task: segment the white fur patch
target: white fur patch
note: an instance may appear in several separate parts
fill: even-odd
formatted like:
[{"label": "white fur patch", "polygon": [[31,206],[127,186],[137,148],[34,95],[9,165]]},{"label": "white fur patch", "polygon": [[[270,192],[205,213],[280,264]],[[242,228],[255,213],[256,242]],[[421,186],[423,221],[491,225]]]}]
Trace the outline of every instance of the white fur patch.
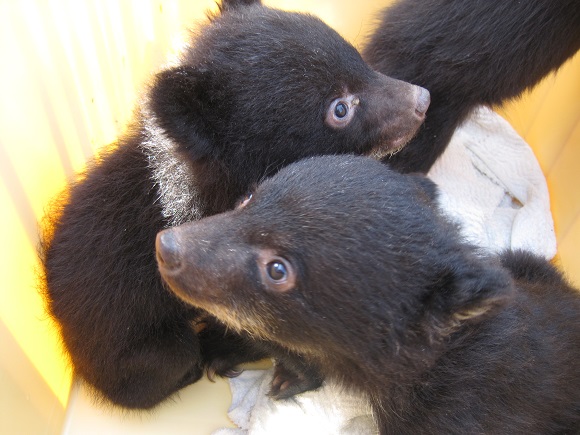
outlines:
[{"label": "white fur patch", "polygon": [[148,108],[148,101],[144,100],[141,105],[145,138],[141,145],[141,149],[147,157],[151,171],[151,176],[158,193],[158,200],[162,207],[162,214],[167,219],[169,226],[175,226],[183,223],[201,218],[201,207],[195,175],[191,167],[177,151],[177,144],[169,138],[157,123],[155,117]]}]

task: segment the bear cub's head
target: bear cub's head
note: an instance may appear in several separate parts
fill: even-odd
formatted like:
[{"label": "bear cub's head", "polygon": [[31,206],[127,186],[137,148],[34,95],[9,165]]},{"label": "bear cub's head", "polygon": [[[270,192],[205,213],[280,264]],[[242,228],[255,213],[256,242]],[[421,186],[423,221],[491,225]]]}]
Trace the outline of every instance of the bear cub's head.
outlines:
[{"label": "bear cub's head", "polygon": [[[351,156],[324,156],[311,158],[292,164],[264,182],[234,210],[161,232],[157,238],[157,252],[160,272],[175,294],[187,302],[205,309],[233,328],[246,331],[321,361],[331,358],[330,365],[357,366],[376,363],[381,376],[387,373],[384,361],[394,361],[392,373],[398,373],[411,364],[425,362],[431,348],[462,325],[479,321],[494,312],[511,297],[511,277],[494,260],[481,257],[475,249],[461,241],[456,228],[440,214],[435,203],[436,186],[424,177],[399,174],[373,159]],[[400,359],[415,353],[421,355],[411,361]]]},{"label": "bear cub's head", "polygon": [[222,1],[219,13],[197,32],[191,45],[183,53],[178,65],[159,73],[152,83],[148,103],[151,112],[166,136],[172,139],[194,161],[212,164],[214,168],[226,168],[227,176],[240,180],[242,195],[250,185],[273,173],[283,166],[307,156],[326,154],[373,154],[379,157],[397,151],[414,135],[424,119],[429,103],[429,93],[425,89],[376,73],[364,62],[356,49],[320,20],[310,15],[271,9],[254,0]]}]

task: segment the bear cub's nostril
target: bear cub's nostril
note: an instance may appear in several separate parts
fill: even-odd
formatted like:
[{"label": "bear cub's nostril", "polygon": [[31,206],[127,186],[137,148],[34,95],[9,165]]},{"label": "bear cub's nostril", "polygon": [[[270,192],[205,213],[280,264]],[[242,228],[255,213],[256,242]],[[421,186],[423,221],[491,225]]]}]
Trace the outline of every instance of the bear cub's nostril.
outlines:
[{"label": "bear cub's nostril", "polygon": [[181,260],[179,252],[179,244],[172,230],[165,230],[158,233],[156,240],[156,244],[157,260],[159,265],[167,269],[174,269],[179,267],[181,263]]}]

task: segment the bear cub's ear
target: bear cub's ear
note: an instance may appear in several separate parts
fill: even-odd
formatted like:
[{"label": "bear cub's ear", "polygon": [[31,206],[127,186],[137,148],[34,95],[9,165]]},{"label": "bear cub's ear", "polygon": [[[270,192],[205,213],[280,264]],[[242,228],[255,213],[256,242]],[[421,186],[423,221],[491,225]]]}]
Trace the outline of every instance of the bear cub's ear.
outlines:
[{"label": "bear cub's ear", "polygon": [[177,143],[182,150],[186,151],[193,160],[200,159],[210,155],[212,148],[210,140],[211,131],[204,118],[203,105],[204,107],[203,73],[190,66],[181,66],[163,71],[157,74],[150,92],[150,107],[156,119],[158,125],[164,130],[166,135]]},{"label": "bear cub's ear", "polygon": [[466,323],[476,323],[500,311],[514,297],[514,288],[512,279],[508,272],[500,265],[490,260],[471,255],[463,258],[462,264],[456,261],[451,262],[444,267],[442,272],[435,280],[429,296],[426,300],[425,312],[429,317],[426,327],[430,330],[435,324],[438,334],[447,335]]}]

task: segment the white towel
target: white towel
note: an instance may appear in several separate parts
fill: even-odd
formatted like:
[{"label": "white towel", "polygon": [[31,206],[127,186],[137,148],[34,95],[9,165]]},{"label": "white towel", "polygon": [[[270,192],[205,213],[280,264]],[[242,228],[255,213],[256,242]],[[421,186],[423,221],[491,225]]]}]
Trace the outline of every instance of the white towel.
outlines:
[{"label": "white towel", "polygon": [[[460,223],[466,239],[492,252],[498,252],[508,248],[523,248],[550,259],[556,254],[556,243],[546,182],[535,156],[529,147],[504,119],[487,108],[479,108],[455,133],[447,149],[427,175],[441,187],[440,205],[447,214]],[[325,435],[365,435],[378,433],[367,400],[346,393],[330,382],[325,382],[324,386],[316,391],[304,393],[285,401],[272,401],[267,395],[272,374],[271,370],[249,370],[230,380],[232,403],[228,415],[239,428],[217,430],[213,435],[268,435],[272,434]]]},{"label": "white towel", "polygon": [[556,241],[546,180],[531,149],[506,121],[490,109],[481,107],[456,131],[446,151],[431,169],[428,176],[440,186],[440,204],[446,213],[461,224],[463,233],[468,240],[493,252],[499,252],[506,249],[526,249],[548,259],[553,258],[556,253]]},{"label": "white towel", "polygon": [[247,370],[238,377],[230,379],[232,394],[232,402],[228,415],[239,428],[225,428],[214,431],[212,435],[284,435],[288,434],[309,435],[367,435],[377,433],[376,425],[371,414],[371,410],[365,399],[346,393],[333,383],[325,382],[324,386],[315,391],[306,392],[286,400],[276,401],[267,397],[273,372],[273,368],[268,370]]}]

